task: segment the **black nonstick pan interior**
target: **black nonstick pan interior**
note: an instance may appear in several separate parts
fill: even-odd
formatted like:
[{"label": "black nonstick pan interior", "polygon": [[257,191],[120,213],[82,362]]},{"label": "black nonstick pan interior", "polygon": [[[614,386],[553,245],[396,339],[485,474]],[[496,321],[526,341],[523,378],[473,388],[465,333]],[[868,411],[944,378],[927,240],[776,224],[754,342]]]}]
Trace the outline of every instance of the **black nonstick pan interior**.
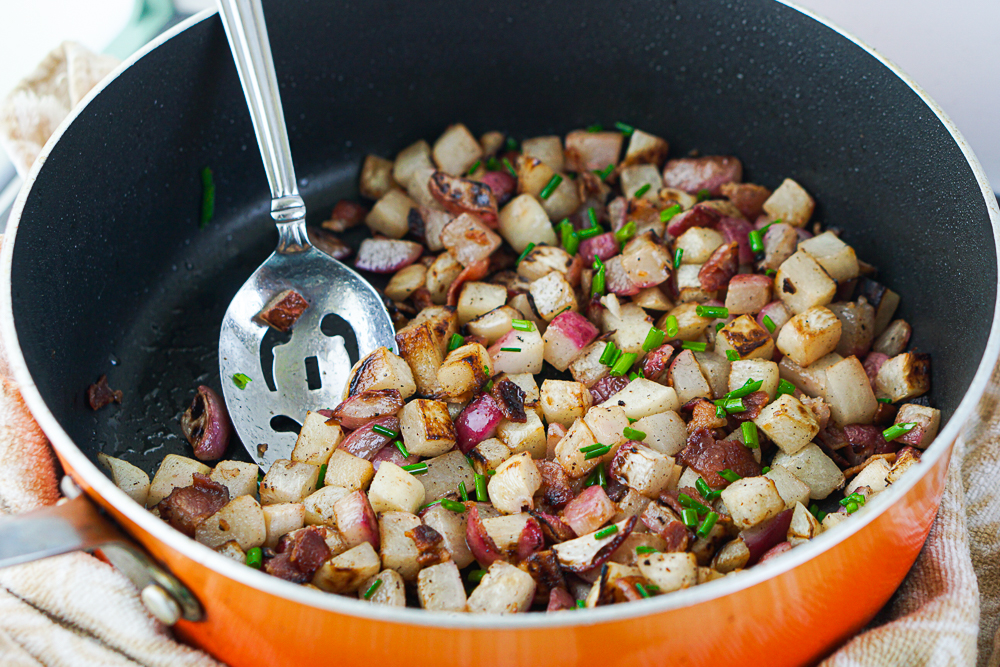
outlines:
[{"label": "black nonstick pan interior", "polygon": [[[985,348],[996,295],[996,261],[989,216],[973,171],[941,121],[907,85],[865,51],[798,11],[768,0],[738,2],[488,3],[466,6],[438,0],[418,3],[264,2],[300,186],[316,225],[339,198],[355,196],[358,170],[366,152],[388,157],[418,138],[434,139],[451,122],[464,121],[476,134],[496,128],[521,138],[621,120],[669,139],[672,154],[736,154],[745,164],[745,179],[774,188],[788,176],[804,185],[818,201],[816,219],[835,227],[904,299],[899,314],[914,326],[913,346],[933,354],[931,401],[949,416],[966,392]],[[267,184],[221,24],[214,15],[192,26],[135,62],[86,107],[54,147],[28,196],[18,228],[12,266],[13,312],[24,357],[45,401],[71,437],[91,457],[104,450],[153,472],[165,453],[191,454],[177,422],[198,383],[220,388],[216,352],[219,322],[233,293],[273,248],[277,236],[269,222]],[[93,413],[85,404],[84,390],[104,372],[125,402]],[[198,225],[203,167],[214,170],[217,215],[204,230]],[[227,456],[244,456],[237,444]]]}]

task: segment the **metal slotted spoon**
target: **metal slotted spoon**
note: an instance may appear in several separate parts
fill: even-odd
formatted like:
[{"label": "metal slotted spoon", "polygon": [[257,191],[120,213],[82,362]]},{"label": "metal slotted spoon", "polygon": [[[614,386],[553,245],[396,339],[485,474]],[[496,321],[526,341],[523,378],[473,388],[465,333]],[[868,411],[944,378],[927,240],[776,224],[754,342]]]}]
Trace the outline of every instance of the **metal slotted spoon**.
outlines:
[{"label": "metal slotted spoon", "polygon": [[[219,355],[223,392],[233,425],[251,456],[266,470],[277,459],[289,458],[297,437],[288,419],[301,424],[307,411],[333,407],[338,404],[352,364],[349,348],[362,357],[381,345],[395,351],[393,323],[377,291],[352,270],[313,246],[307,238],[305,205],[298,191],[276,78],[260,0],[218,0],[221,15],[248,105],[271,191],[271,215],[280,233],[277,249],[249,278],[230,303],[221,327]],[[269,300],[284,289],[295,289],[310,305],[294,325],[288,342],[273,347],[273,366],[267,370],[262,359],[262,345],[269,327],[254,318]]]}]

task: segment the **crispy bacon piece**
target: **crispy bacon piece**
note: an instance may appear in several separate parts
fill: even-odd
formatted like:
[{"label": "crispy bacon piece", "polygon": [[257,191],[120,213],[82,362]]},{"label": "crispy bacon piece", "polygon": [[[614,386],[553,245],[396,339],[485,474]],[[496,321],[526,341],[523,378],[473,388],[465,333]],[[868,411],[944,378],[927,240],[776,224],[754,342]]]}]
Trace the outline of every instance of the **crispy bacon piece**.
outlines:
[{"label": "crispy bacon piece", "polygon": [[418,550],[417,562],[423,568],[449,561],[451,557],[450,553],[443,545],[443,538],[440,533],[430,526],[421,524],[404,534],[413,540]]},{"label": "crispy bacon piece", "polygon": [[761,468],[754,458],[750,450],[737,440],[728,440],[716,441],[708,429],[700,429],[688,436],[687,445],[678,455],[678,461],[694,469],[710,487],[717,489],[726,487],[729,483],[717,474],[721,470],[730,469],[742,477],[760,476]]},{"label": "crispy bacon piece", "polygon": [[330,219],[322,222],[322,228],[336,232],[343,232],[361,223],[368,213],[368,209],[359,203],[341,198],[334,207],[331,213]]},{"label": "crispy bacon piece", "polygon": [[709,291],[715,291],[721,289],[727,285],[732,277],[737,273],[739,266],[739,246],[737,242],[722,245],[716,249],[700,270],[698,276],[702,289]]},{"label": "crispy bacon piece", "polygon": [[684,508],[679,501],[679,495],[683,493],[687,495],[697,502],[707,506],[711,505],[700,493],[695,487],[682,487],[675,490],[665,490],[659,495],[658,500],[672,509],[680,515]]},{"label": "crispy bacon piece", "polygon": [[525,393],[517,384],[506,378],[494,384],[491,394],[506,419],[514,422],[523,423],[527,421],[525,410]]},{"label": "crispy bacon piece", "polygon": [[742,162],[734,156],[705,156],[694,158],[684,158],[669,160],[664,167],[663,182],[666,187],[681,189],[693,195],[705,189],[713,196],[722,195],[722,186],[727,183],[739,183],[742,179]]},{"label": "crispy bacon piece", "polygon": [[727,426],[728,423],[725,417],[721,417],[717,416],[716,406],[711,402],[703,398],[697,398],[684,405],[684,409],[691,408],[692,416],[687,425],[689,435],[700,429],[706,429],[710,430]]},{"label": "crispy bacon piece", "polygon": [[451,176],[443,172],[437,171],[431,177],[429,183],[429,189],[432,196],[449,212],[457,216],[463,213],[468,213],[481,219],[484,224],[495,229],[498,224],[498,214],[497,201],[490,186],[473,180]]},{"label": "crispy bacon piece", "polygon": [[762,186],[754,184],[730,182],[723,184],[720,188],[720,193],[731,201],[747,220],[756,220],[761,213],[763,204],[772,194],[770,190]]},{"label": "crispy bacon piece", "polygon": [[623,389],[630,382],[625,376],[605,376],[594,383],[589,389],[594,405],[602,403],[615,394]]},{"label": "crispy bacon piece", "polygon": [[297,320],[308,307],[308,303],[303,296],[294,290],[288,289],[279,293],[270,300],[258,314],[258,318],[276,330],[283,332],[289,331]]},{"label": "crispy bacon piece", "polygon": [[121,404],[123,395],[120,390],[111,390],[107,383],[107,375],[102,375],[95,384],[89,386],[86,393],[88,402],[92,410],[97,410],[113,402]]},{"label": "crispy bacon piece", "polygon": [[679,512],[673,512],[674,506],[679,507],[674,495],[672,505],[662,499],[652,501],[643,512],[641,516],[642,521],[649,531],[662,537],[666,543],[662,549],[666,552],[679,552],[687,550],[691,537],[690,532],[678,517]]},{"label": "crispy bacon piece", "polygon": [[169,495],[157,504],[160,517],[182,533],[193,537],[198,526],[228,503],[230,498],[228,488],[211,480],[206,474],[194,473],[192,486],[174,488]]},{"label": "crispy bacon piece", "polygon": [[462,287],[467,281],[476,281],[482,279],[489,273],[490,259],[485,258],[471,264],[463,269],[458,275],[449,287],[447,297],[447,304],[450,306],[457,306]]},{"label": "crispy bacon piece", "polygon": [[550,600],[552,593],[558,590],[565,592],[566,582],[555,553],[550,550],[535,552],[522,560],[520,567],[534,578],[536,584],[535,595],[535,602],[540,604]]},{"label": "crispy bacon piece", "polygon": [[574,497],[574,493],[564,469],[556,461],[538,460],[534,462],[542,478],[542,484],[540,488],[540,492],[548,505],[554,508],[561,508]]},{"label": "crispy bacon piece", "polygon": [[734,412],[728,416],[738,423],[751,420],[756,418],[769,401],[769,397],[766,391],[757,391],[749,394],[742,399],[745,410],[741,412]]},{"label": "crispy bacon piece", "polygon": [[667,343],[656,348],[648,353],[643,360],[641,364],[642,376],[648,379],[659,382],[665,375],[669,368],[670,360],[676,349],[673,345]]},{"label": "crispy bacon piece", "polygon": [[309,526],[290,533],[281,538],[275,556],[265,562],[264,568],[267,573],[292,582],[301,584],[311,580],[315,573],[332,554],[325,540],[325,527],[317,526]]},{"label": "crispy bacon piece", "polygon": [[851,465],[855,466],[866,460],[873,454],[895,452],[900,445],[886,441],[882,434],[882,430],[878,427],[866,424],[850,424],[843,428],[844,437],[851,446],[843,449],[842,453]]}]

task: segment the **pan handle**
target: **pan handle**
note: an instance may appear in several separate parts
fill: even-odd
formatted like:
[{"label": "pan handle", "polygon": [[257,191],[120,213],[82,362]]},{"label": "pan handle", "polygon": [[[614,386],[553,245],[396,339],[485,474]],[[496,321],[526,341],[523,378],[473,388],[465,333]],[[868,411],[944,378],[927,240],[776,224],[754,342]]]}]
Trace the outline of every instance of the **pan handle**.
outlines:
[{"label": "pan handle", "polygon": [[178,579],[155,563],[131,542],[113,522],[73,484],[64,483],[62,487],[76,489],[76,497],[26,513],[0,517],[0,567],[6,567],[74,551],[92,551],[99,548],[107,559],[136,585],[145,606],[158,620],[170,626],[181,618],[195,622],[204,618],[201,606],[188,589]]}]

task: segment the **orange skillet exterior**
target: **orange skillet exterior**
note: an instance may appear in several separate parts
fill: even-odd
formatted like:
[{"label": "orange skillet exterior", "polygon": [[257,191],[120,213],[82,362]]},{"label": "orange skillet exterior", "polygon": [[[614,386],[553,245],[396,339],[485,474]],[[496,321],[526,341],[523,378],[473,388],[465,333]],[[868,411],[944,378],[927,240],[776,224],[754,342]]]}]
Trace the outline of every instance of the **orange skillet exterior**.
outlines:
[{"label": "orange skillet exterior", "polygon": [[376,622],[313,608],[253,589],[218,574],[160,543],[139,529],[101,498],[97,498],[151,553],[192,589],[207,611],[204,622],[181,622],[174,628],[180,637],[206,650],[233,667],[321,665],[354,666],[404,665],[418,667],[509,665],[513,666],[636,665],[719,665],[738,660],[742,665],[796,666],[814,663],[863,627],[890,598],[914,562],[926,538],[940,502],[952,447],[902,499],[856,534],[800,566],[746,589],[695,605],[617,622],[531,630],[459,630]]}]

